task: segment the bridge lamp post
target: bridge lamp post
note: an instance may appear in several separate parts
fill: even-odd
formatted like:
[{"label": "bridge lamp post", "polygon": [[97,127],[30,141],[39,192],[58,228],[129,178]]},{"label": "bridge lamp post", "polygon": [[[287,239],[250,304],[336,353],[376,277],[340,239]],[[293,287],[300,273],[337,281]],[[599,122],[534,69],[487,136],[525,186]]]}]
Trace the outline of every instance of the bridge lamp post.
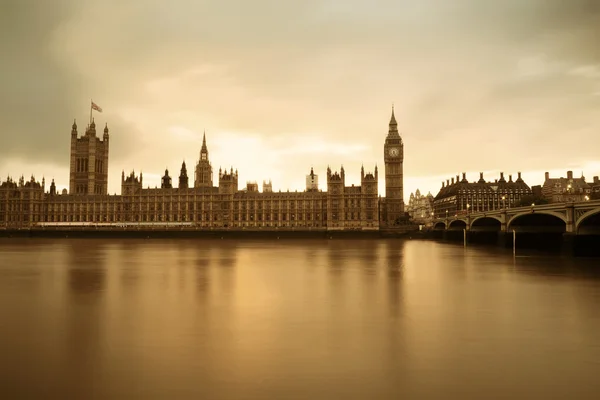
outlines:
[{"label": "bridge lamp post", "polygon": [[470,204],[466,204],[467,212],[467,216],[469,214]]},{"label": "bridge lamp post", "polygon": [[589,201],[589,197],[587,194],[584,198],[585,201]]},{"label": "bridge lamp post", "polygon": [[505,201],[506,197],[505,195],[502,196],[503,204],[503,208],[506,209],[506,205]]}]

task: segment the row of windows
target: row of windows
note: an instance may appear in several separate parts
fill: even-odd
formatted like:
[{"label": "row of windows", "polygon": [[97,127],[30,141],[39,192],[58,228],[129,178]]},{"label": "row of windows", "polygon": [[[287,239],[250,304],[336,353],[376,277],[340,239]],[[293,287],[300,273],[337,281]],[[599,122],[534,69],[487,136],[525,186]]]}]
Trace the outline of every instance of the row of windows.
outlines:
[{"label": "row of windows", "polygon": [[[89,169],[89,159],[87,158],[77,158],[76,161],[75,170],[77,173],[84,172],[90,172]],[[95,161],[95,172],[100,173],[104,173],[104,164],[103,160],[97,159]]]}]

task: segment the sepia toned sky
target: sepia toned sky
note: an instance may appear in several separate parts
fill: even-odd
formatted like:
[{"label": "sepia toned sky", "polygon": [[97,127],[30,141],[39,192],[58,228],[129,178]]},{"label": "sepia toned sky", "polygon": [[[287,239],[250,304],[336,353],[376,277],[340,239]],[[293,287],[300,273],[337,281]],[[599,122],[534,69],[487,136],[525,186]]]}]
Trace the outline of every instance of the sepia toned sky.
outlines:
[{"label": "sepia toned sky", "polygon": [[157,186],[166,166],[175,177],[184,159],[190,172],[198,158],[204,129],[215,173],[220,166],[238,168],[241,188],[248,181],[272,180],[275,190],[304,190],[306,175],[313,166],[326,190],[325,169],[345,167],[347,185],[360,184],[360,164],[368,171],[379,165],[381,194],[384,188],[383,149],[392,102],[405,145],[405,199],[417,188],[437,194],[442,181],[464,171],[474,181],[482,170],[488,180],[520,171],[529,185],[542,183],[544,170],[557,177],[569,169],[588,178],[600,174],[600,3],[596,0],[450,0],[329,0],[282,1],[122,0],[85,1],[79,0],[5,0],[0,3],[0,177],[30,175],[55,179],[59,188],[68,186],[70,127],[75,117],[82,133],[89,119],[90,98],[105,110],[94,115],[98,126],[107,122],[111,133],[109,191],[119,193],[121,171],[144,171],[144,186]]}]

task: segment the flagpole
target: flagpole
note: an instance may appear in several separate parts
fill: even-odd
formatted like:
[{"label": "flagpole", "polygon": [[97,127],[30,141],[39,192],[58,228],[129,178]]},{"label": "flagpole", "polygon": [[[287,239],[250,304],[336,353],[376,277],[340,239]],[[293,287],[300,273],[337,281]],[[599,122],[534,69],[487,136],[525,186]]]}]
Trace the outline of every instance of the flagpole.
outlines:
[{"label": "flagpole", "polygon": [[92,113],[93,109],[92,104],[93,104],[93,100],[91,98],[90,107],[90,126],[92,122]]}]

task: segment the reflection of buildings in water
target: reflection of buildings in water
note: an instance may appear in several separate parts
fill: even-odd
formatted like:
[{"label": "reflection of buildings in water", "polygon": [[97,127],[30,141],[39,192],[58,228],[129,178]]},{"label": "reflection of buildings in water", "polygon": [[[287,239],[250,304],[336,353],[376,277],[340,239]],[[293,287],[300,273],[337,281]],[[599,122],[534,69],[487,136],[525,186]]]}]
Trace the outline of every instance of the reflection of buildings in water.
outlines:
[{"label": "reflection of buildings in water", "polygon": [[194,248],[195,251],[194,256],[194,268],[195,274],[196,292],[201,294],[204,296],[208,294],[210,289],[210,268],[216,256],[214,246],[212,246],[206,242],[200,242],[200,245],[195,244],[191,244]]},{"label": "reflection of buildings in water", "polygon": [[360,248],[361,250],[360,255],[363,272],[367,275],[374,278],[377,276],[377,271],[378,261],[381,256],[380,250],[381,252],[382,243],[379,241],[370,241],[362,241],[360,244]]},{"label": "reflection of buildings in water", "polygon": [[307,266],[311,269],[314,269],[318,264],[318,249],[319,249],[318,245],[311,243],[307,243],[307,250],[304,252],[306,259]]},{"label": "reflection of buildings in water", "polygon": [[68,269],[68,276],[70,293],[75,295],[80,294],[90,294],[92,299],[100,298],[96,295],[101,295],[105,285],[105,272],[103,265],[105,256],[98,245],[91,246],[79,240],[75,240],[67,244],[66,250],[68,253],[67,261]]},{"label": "reflection of buildings in water", "polygon": [[[220,241],[216,246],[217,250],[215,256],[218,257],[218,266],[211,275],[213,276],[220,292],[231,292],[234,290],[235,278],[237,272],[235,268],[239,261],[240,254],[238,244],[236,241]],[[228,298],[232,296],[224,296]]]},{"label": "reflection of buildings in water", "polygon": [[331,275],[337,276],[341,276],[343,272],[348,254],[346,254],[348,241],[329,240],[327,249],[328,269]]},{"label": "reflection of buildings in water", "polygon": [[237,243],[234,241],[228,241],[226,242],[219,242],[222,243],[218,246],[219,250],[219,267],[235,267],[237,262]]},{"label": "reflection of buildings in water", "polygon": [[64,338],[66,370],[65,375],[69,377],[71,396],[75,398],[86,397],[95,381],[94,372],[101,370],[103,352],[104,334],[103,323],[106,287],[105,253],[102,246],[96,243],[92,246],[84,240],[68,241],[66,263],[67,267],[68,291],[65,303],[65,330]]},{"label": "reflection of buildings in water", "polygon": [[385,242],[385,258],[387,269],[388,295],[390,310],[390,315],[395,317],[398,315],[399,307],[402,301],[402,284],[403,280],[405,256],[404,248],[407,243],[403,240],[394,240],[390,239]]}]

